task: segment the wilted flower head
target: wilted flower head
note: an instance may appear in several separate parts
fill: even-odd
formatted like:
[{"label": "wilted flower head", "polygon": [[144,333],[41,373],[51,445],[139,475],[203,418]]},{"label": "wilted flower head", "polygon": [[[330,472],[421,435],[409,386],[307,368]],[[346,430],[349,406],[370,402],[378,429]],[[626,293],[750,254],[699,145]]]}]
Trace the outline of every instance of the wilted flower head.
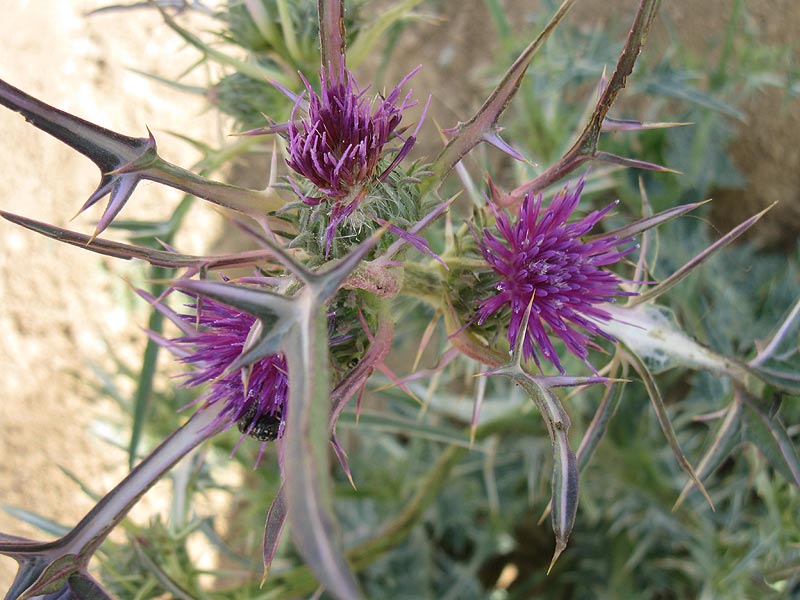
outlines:
[{"label": "wilted flower head", "polygon": [[219,418],[224,420],[226,428],[238,422],[240,431],[264,442],[282,437],[285,425],[288,379],[285,358],[280,354],[273,354],[256,361],[244,370],[228,372],[229,367],[241,354],[256,320],[251,316],[208,298],[202,298],[195,301],[196,315],[187,315],[183,318],[200,325],[196,333],[172,341],[177,348],[190,347],[181,357],[182,362],[195,366],[196,370],[187,374],[184,385],[191,387],[209,383],[211,389],[199,400],[211,403],[222,402],[226,405]]},{"label": "wilted flower head", "polygon": [[336,71],[332,65],[320,75],[321,92],[318,96],[307,80],[303,79],[308,93],[307,116],[300,121],[297,115],[298,109],[305,106],[304,98],[297,102],[288,126],[289,140],[288,166],[311,182],[323,193],[324,197],[303,199],[308,204],[317,204],[327,199],[333,201],[328,237],[338,223],[354,211],[372,182],[383,180],[409,152],[415,141],[415,132],[405,140],[391,164],[376,174],[386,143],[400,135],[398,128],[404,110],[415,105],[410,92],[401,100],[401,88],[417,71],[419,67],[410,73],[384,98],[378,95],[371,99],[366,96],[367,90],[359,89],[352,74],[347,70],[342,62]]},{"label": "wilted flower head", "polygon": [[[563,374],[564,370],[548,335],[554,333],[563,341],[569,351],[585,361],[592,336],[597,335],[616,341],[596,324],[598,320],[610,320],[610,315],[597,305],[614,300],[615,296],[633,294],[619,290],[620,277],[601,268],[616,262],[633,250],[633,246],[619,251],[616,246],[631,242],[608,235],[584,242],[579,238],[590,231],[617,202],[572,223],[566,223],[579,202],[585,181],[582,177],[572,191],[567,186],[557,194],[546,208],[542,208],[542,197],[526,196],[519,210],[517,222],[512,223],[507,214],[495,210],[500,240],[485,228],[483,237],[478,240],[483,255],[501,280],[496,284],[497,294],[483,301],[478,310],[478,324],[484,323],[488,317],[509,304],[511,311],[507,334],[509,343],[514,346],[520,333],[524,333],[523,354],[526,359],[533,358],[539,367],[538,352]],[[521,332],[525,311],[530,302],[532,307],[526,330]]]}]

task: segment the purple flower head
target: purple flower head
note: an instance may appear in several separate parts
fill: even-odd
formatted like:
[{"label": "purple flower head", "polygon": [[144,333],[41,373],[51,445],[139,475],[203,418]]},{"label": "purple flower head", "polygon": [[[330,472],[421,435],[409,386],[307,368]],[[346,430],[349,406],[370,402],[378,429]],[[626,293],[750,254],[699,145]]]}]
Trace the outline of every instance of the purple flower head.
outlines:
[{"label": "purple flower head", "polygon": [[585,180],[583,176],[572,190],[566,187],[558,193],[547,207],[543,208],[541,194],[536,198],[526,196],[519,210],[517,222],[512,223],[508,215],[495,210],[500,239],[485,229],[483,237],[478,242],[484,257],[501,279],[496,286],[497,293],[481,303],[477,313],[478,325],[506,306],[510,306],[511,313],[507,336],[512,348],[517,341],[527,306],[532,302],[531,314],[524,333],[523,354],[526,359],[533,358],[539,367],[539,353],[563,374],[564,370],[548,335],[556,334],[574,355],[586,361],[592,336],[599,335],[613,341],[617,341],[597,326],[597,321],[610,320],[610,315],[598,305],[632,293],[621,291],[618,286],[622,281],[617,275],[602,268],[619,260],[633,250],[635,245],[618,251],[617,246],[630,243],[628,239],[620,240],[613,236],[605,236],[586,241],[581,240],[617,203],[572,222],[567,221],[579,203]]},{"label": "purple flower head", "polygon": [[401,101],[401,88],[420,68],[413,69],[385,98],[378,95],[371,99],[366,96],[367,89],[360,91],[353,76],[341,62],[337,73],[332,66],[320,73],[321,94],[317,95],[307,80],[303,77],[308,95],[306,118],[300,120],[297,115],[299,109],[306,107],[305,99],[301,98],[295,105],[288,127],[289,151],[288,166],[314,184],[325,196],[317,198],[303,197],[306,204],[315,205],[327,199],[333,202],[329,227],[329,238],[337,225],[354,211],[367,192],[370,184],[384,179],[409,152],[416,140],[416,131],[405,140],[389,166],[376,174],[385,144],[401,134],[397,129],[402,119],[402,112],[417,103],[411,100],[410,91]]},{"label": "purple flower head", "polygon": [[200,326],[195,334],[182,337],[173,341],[177,348],[188,347],[187,351],[181,353],[181,362],[194,365],[197,369],[187,374],[183,385],[190,387],[208,383],[210,387],[209,391],[197,401],[212,403],[222,402],[226,405],[219,417],[227,428],[238,422],[240,431],[264,442],[276,439],[284,435],[288,381],[286,362],[282,354],[269,355],[251,364],[248,368],[233,372],[227,372],[230,365],[241,355],[256,322],[254,317],[208,298],[203,298],[195,302],[196,315],[183,315],[184,319]]}]

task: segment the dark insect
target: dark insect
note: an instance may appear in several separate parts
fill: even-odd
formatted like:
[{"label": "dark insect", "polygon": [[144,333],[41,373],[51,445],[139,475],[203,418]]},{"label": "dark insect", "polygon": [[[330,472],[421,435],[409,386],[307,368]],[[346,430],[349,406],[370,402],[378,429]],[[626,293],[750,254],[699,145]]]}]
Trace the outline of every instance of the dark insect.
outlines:
[{"label": "dark insect", "polygon": [[237,422],[239,431],[263,442],[276,440],[279,436],[282,417],[281,411],[275,414],[266,414],[262,415],[256,419],[257,403],[254,401],[250,408]]}]

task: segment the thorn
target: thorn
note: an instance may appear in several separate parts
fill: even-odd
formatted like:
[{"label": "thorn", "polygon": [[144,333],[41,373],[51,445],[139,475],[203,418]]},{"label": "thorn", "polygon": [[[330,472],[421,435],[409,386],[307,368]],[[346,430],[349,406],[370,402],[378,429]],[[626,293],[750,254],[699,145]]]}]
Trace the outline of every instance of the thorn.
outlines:
[{"label": "thorn", "polygon": [[87,247],[93,243],[97,236],[101,233],[97,227],[96,227],[93,232],[86,244]]},{"label": "thorn", "polygon": [[542,525],[547,517],[550,515],[552,508],[552,503],[548,503],[547,507],[546,507],[541,516],[537,522],[537,527]]},{"label": "thorn", "polygon": [[685,499],[688,494],[688,491],[692,488],[685,488],[681,493],[673,505],[671,509],[671,513],[675,513],[680,507],[683,503]]},{"label": "thorn", "polygon": [[270,164],[270,169],[268,181],[267,186],[267,190],[275,186],[277,182],[277,164],[278,148],[277,139],[273,139],[272,154]]},{"label": "thorn", "polygon": [[550,564],[546,573],[548,576],[552,569],[558,559],[562,553],[566,548],[566,542],[560,539],[556,541],[556,547]]},{"label": "thorn", "polygon": [[488,185],[490,189],[490,194],[494,204],[503,207],[511,206],[515,201],[512,195],[505,192],[495,185],[492,179],[488,177]]}]

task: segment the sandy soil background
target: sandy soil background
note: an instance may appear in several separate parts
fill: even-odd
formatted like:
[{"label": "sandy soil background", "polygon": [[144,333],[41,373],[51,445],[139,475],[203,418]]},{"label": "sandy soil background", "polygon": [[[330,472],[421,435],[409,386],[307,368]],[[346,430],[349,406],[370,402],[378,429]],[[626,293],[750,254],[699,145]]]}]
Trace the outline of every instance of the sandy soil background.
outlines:
[{"label": "sandy soil background", "polygon": [[[90,361],[110,368],[104,337],[130,359],[142,350],[144,339],[139,328],[148,322],[143,305],[129,305],[126,279],[135,279],[140,273],[132,263],[108,259],[40,237],[3,221],[0,225],[0,332],[0,381],[0,504],[20,506],[71,526],[92,507],[87,497],[58,469],[60,465],[92,483],[94,490],[107,491],[124,475],[124,456],[92,434],[89,426],[99,418],[114,418],[118,409],[109,401],[98,402],[87,381]],[[129,136],[146,136],[145,124],[156,134],[161,154],[170,161],[188,167],[200,157],[193,149],[163,132],[169,130],[190,132],[200,139],[213,140],[217,134],[216,120],[201,98],[173,92],[125,69],[129,67],[167,76],[177,73],[197,59],[151,10],[84,17],[85,11],[105,4],[94,1],[55,2],[38,0],[3,2],[4,18],[0,20],[0,78],[49,103]],[[3,108],[0,112],[0,209],[90,233],[102,210],[98,207],[69,222],[99,181],[99,171],[88,159],[28,124],[20,116]],[[122,216],[166,215],[181,196],[171,190],[147,183],[140,185]],[[44,535],[0,511],[0,531],[42,539]],[[7,590],[16,564],[3,556],[0,560],[0,590]],[[209,240],[217,236],[212,220],[208,220]]]},{"label": "sandy soil background", "polygon": [[[107,491],[124,474],[122,453],[116,454],[89,431],[96,418],[114,415],[116,408],[108,401],[96,401],[84,378],[90,361],[108,365],[104,338],[133,358],[144,343],[139,327],[147,321],[144,308],[126,305],[126,280],[137,276],[129,263],[107,259],[45,239],[0,221],[0,333],[0,504],[19,505],[71,526],[92,506],[83,493],[59,469],[59,465],[92,482],[97,491]],[[211,141],[222,132],[201,99],[170,91],[124,69],[129,66],[170,77],[197,58],[150,10],[84,18],[82,13],[104,3],[93,1],[5,0],[0,28],[0,77],[54,105],[127,135],[143,136],[147,124],[156,134],[163,157],[186,167],[199,157],[189,146],[164,134],[164,130],[186,131]],[[4,109],[0,113],[0,209],[65,226],[100,179],[96,168],[85,158],[24,122],[18,115]],[[796,240],[800,218],[800,151],[795,141],[800,133],[800,112],[796,103],[788,109],[769,95],[749,105],[751,120],[734,152],[741,167],[754,178],[751,187],[726,198],[722,215],[751,214],[755,208],[779,198],[783,217],[773,220],[774,232],[764,235],[768,240]],[[447,38],[422,33],[417,42],[436,60],[447,46],[470,50],[447,69],[465,69],[479,62],[487,32],[485,9],[479,0],[446,4],[450,13]],[[666,3],[688,43],[697,47],[725,25],[733,0],[717,0],[701,3],[686,0]],[[800,27],[800,12],[794,0],[748,3],[766,34],[777,43],[791,43]],[[163,213],[176,203],[178,195],[153,184],[140,186],[124,216]],[[445,96],[447,77],[424,72],[415,80],[414,89]],[[39,538],[43,537],[35,530],[0,511],[0,531]],[[77,231],[91,232],[101,209],[95,208],[68,225]],[[5,591],[13,575],[14,562],[0,557],[0,590]],[[606,1],[598,14],[596,1],[578,9],[584,19],[613,14]],[[214,219],[200,214],[212,240],[218,234]],[[462,89],[474,103],[476,89]],[[634,0],[619,1],[610,5],[634,6]],[[190,239],[181,249],[197,252]],[[458,106],[458,101],[448,97],[449,106]]]}]

